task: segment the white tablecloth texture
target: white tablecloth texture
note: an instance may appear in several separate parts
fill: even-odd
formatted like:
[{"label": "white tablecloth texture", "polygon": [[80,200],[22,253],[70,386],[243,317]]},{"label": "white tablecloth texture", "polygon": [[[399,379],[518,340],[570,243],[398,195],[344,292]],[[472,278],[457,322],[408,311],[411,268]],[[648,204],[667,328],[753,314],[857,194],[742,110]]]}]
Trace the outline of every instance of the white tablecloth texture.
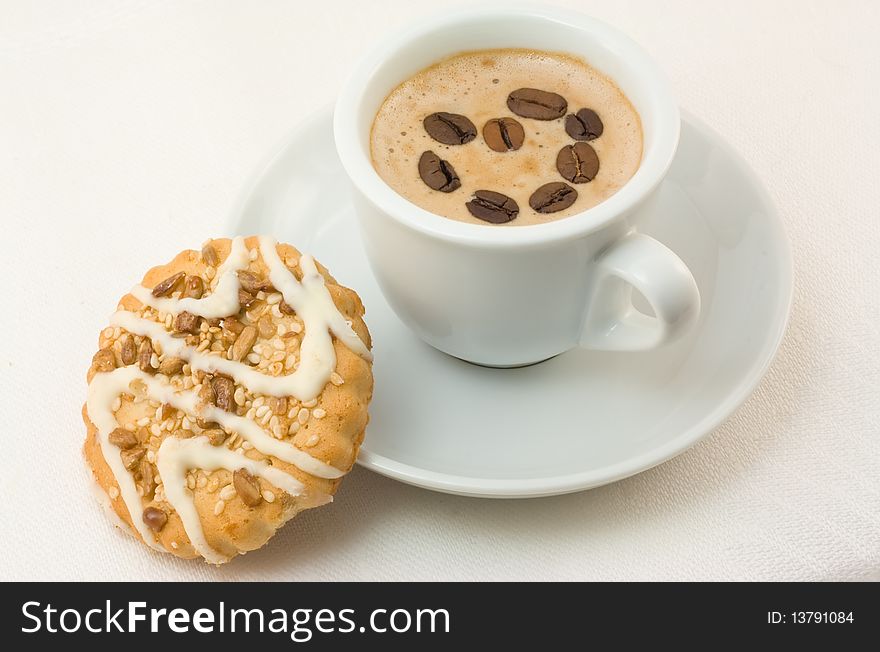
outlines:
[{"label": "white tablecloth texture", "polygon": [[470,499],[428,492],[356,468],[343,484],[336,503],[293,520],[266,548],[220,568],[153,554],[115,530],[94,502],[80,451],[85,375],[101,329],[119,297],[150,267],[220,231],[242,182],[298,120],[333,99],[353,60],[390,30],[441,5],[417,0],[210,2],[4,0],[0,5],[0,241],[4,314],[0,321],[0,387],[3,448],[0,454],[0,580],[152,580],[468,580],[835,580],[880,579],[880,92],[880,5],[873,2],[583,0],[565,3],[612,23],[639,41],[668,72],[682,103],[731,141],[764,179],[783,216],[796,260],[796,287],[790,327],[774,364],[754,395],[727,423],[684,455],[639,476],[577,495],[516,501]]}]

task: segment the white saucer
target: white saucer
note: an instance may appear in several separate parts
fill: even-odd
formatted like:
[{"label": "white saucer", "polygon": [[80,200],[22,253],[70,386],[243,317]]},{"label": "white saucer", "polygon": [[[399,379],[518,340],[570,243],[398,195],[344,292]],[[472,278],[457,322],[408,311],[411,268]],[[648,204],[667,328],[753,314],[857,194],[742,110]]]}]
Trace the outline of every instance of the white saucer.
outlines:
[{"label": "white saucer", "polygon": [[684,112],[680,148],[662,192],[661,210],[641,229],[675,250],[695,274],[702,296],[703,315],[694,334],[662,350],[629,354],[574,350],[533,367],[509,370],[481,368],[444,355],[418,340],[394,315],[377,287],[361,248],[346,178],[334,149],[329,109],[301,125],[246,187],[231,216],[230,230],[237,234],[268,233],[318,257],[340,282],[357,290],[367,307],[366,319],[375,343],[375,392],[367,435],[358,462],[367,468],[408,483],[450,493],[489,497],[543,496],[583,490],[631,476],[679,454],[712,431],[739,406],[754,389],[775,354],[786,326],[792,291],[792,272],[788,243],[776,211],[757,177],[737,153],[701,121]]}]

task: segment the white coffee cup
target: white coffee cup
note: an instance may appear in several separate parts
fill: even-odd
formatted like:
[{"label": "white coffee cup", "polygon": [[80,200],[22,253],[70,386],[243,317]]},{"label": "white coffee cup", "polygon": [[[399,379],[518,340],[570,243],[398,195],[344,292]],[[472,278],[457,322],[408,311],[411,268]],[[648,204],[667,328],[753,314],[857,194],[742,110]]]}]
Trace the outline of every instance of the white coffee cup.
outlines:
[{"label": "white coffee cup", "polygon": [[[354,200],[367,256],[384,295],[400,319],[429,344],[457,358],[488,366],[516,366],[536,363],[578,346],[607,350],[633,351],[654,348],[677,338],[692,327],[699,316],[700,298],[696,283],[684,263],[662,243],[635,231],[640,219],[649,212],[677,148],[680,126],[679,111],[664,74],[638,45],[617,30],[584,15],[552,7],[519,5],[451,11],[417,24],[381,42],[359,62],[338,99],[333,120],[337,151],[354,188]],[[370,155],[370,130],[375,116],[386,96],[401,82],[431,64],[461,51],[511,47],[563,52],[580,57],[615,81],[640,114],[644,136],[643,159],[635,175],[614,196],[581,213],[544,224],[502,227],[461,222],[430,213],[392,191],[373,168]],[[643,294],[655,315],[649,316],[633,308],[632,287]]]}]

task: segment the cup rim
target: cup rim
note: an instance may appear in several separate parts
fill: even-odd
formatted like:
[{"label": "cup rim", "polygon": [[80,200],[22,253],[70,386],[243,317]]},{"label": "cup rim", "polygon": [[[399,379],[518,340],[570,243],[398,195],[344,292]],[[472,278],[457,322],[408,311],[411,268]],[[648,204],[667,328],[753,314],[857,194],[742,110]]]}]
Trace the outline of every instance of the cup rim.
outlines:
[{"label": "cup rim", "polygon": [[[337,152],[351,183],[376,207],[399,224],[434,238],[461,244],[492,248],[532,246],[566,240],[595,232],[631,212],[659,185],[670,167],[678,145],[680,129],[679,108],[666,75],[646,52],[632,39],[617,29],[599,20],[578,12],[542,5],[520,3],[511,5],[494,5],[452,10],[426,17],[384,38],[361,58],[344,84],[334,108],[333,128]],[[397,193],[379,176],[362,144],[356,112],[376,70],[405,46],[438,31],[451,29],[463,22],[494,17],[515,16],[547,20],[584,31],[589,37],[601,39],[605,45],[626,58],[626,65],[637,73],[640,84],[646,87],[652,99],[653,122],[658,125],[652,146],[645,152],[636,173],[615,194],[585,211],[547,223],[500,228],[496,226],[473,224],[443,217],[420,207]],[[646,117],[639,112],[644,125]]]}]

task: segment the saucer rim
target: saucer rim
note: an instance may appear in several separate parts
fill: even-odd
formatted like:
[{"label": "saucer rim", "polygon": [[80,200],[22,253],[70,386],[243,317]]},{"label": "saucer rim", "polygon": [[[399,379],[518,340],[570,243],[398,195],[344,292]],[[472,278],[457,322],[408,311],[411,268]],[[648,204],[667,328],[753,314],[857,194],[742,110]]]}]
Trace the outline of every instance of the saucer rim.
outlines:
[{"label": "saucer rim", "polygon": [[[496,479],[457,475],[424,469],[371,451],[366,443],[362,445],[356,464],[379,474],[414,486],[454,495],[484,498],[536,498],[580,492],[622,480],[648,470],[678,456],[708,436],[729,418],[753,394],[774,360],[788,328],[794,291],[793,283],[794,273],[791,244],[775,203],[760,178],[742,154],[703,120],[688,110],[681,108],[681,121],[687,123],[724,152],[743,172],[748,182],[757,192],[758,200],[768,208],[767,216],[775,227],[777,256],[781,256],[777,286],[784,296],[778,303],[771,325],[775,327],[759,355],[754,356],[757,362],[723,401],[699,421],[671,440],[649,451],[620,462],[584,472],[519,479]],[[226,232],[230,235],[239,232],[244,209],[261,182],[273,168],[299,134],[326,120],[332,129],[333,102],[329,102],[298,122],[253,170],[236,194],[224,223]]]}]

